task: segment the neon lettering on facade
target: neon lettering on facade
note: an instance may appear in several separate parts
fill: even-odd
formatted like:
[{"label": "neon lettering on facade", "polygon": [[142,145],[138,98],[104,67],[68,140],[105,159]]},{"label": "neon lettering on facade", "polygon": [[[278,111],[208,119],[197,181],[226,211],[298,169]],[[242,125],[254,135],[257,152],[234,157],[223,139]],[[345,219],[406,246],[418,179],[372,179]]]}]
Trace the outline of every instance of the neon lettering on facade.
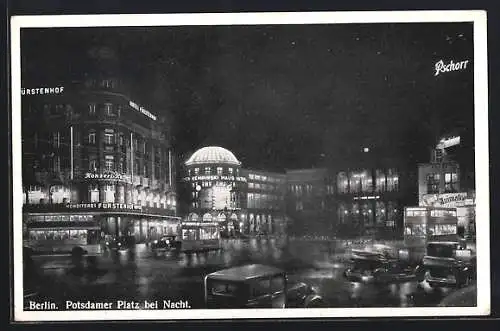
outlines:
[{"label": "neon lettering on facade", "polygon": [[247,182],[247,178],[246,177],[236,176],[231,176],[221,175],[223,176],[215,175],[200,175],[202,176],[197,176],[185,177],[184,180],[187,181],[218,181],[216,180],[230,181]]},{"label": "neon lettering on facade", "polygon": [[131,183],[132,183],[130,176],[120,174],[116,173],[86,173],[84,177],[84,179],[109,180],[120,181],[122,182]]},{"label": "neon lettering on facade", "polygon": [[21,88],[21,95],[42,95],[59,94],[63,93],[65,87],[61,86],[59,87],[48,87],[28,88]]},{"label": "neon lettering on facade", "polygon": [[155,121],[157,120],[157,117],[144,108],[145,107],[140,106],[134,102],[133,101],[129,101],[129,106]]},{"label": "neon lettering on facade", "polygon": [[65,206],[69,209],[94,209],[115,210],[119,209],[124,210],[137,210],[141,211],[143,206],[131,204],[117,203],[81,203],[79,204],[68,204]]}]

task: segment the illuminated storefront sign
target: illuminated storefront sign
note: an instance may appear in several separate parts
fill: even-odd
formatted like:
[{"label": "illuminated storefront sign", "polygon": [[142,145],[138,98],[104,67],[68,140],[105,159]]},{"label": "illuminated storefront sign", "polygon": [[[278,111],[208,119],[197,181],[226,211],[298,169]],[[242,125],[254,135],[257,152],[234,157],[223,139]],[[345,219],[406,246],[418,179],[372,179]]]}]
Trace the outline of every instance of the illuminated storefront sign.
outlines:
[{"label": "illuminated storefront sign", "polygon": [[474,199],[470,197],[467,192],[459,192],[457,193],[431,194],[426,194],[422,196],[420,204],[421,206],[440,207],[454,208],[469,205],[474,205]]},{"label": "illuminated storefront sign", "polygon": [[218,224],[219,223],[211,222],[182,222],[182,225],[187,226],[193,226],[197,227],[200,226],[217,226]]},{"label": "illuminated storefront sign", "polygon": [[184,181],[214,181],[219,180],[230,181],[247,182],[247,178],[246,177],[236,176],[232,176],[220,175],[222,176],[216,175],[203,175],[201,176],[196,176],[186,177],[185,176]]},{"label": "illuminated storefront sign", "polygon": [[84,177],[84,179],[109,180],[118,181],[129,183],[132,183],[130,176],[124,175],[118,173],[114,173],[110,172],[112,173],[86,173]]},{"label": "illuminated storefront sign", "polygon": [[119,209],[124,210],[137,210],[141,211],[142,210],[142,206],[133,204],[115,203],[102,203],[98,202],[100,203],[88,203],[72,204],[68,204],[65,206],[69,209],[94,209],[115,210]]},{"label": "illuminated storefront sign", "polygon": [[371,200],[380,199],[380,196],[376,195],[378,196],[366,196],[358,197],[354,197],[353,200]]},{"label": "illuminated storefront sign", "polygon": [[59,87],[48,87],[28,88],[21,88],[21,95],[44,95],[59,94],[63,93],[65,87],[61,86]]},{"label": "illuminated storefront sign", "polygon": [[134,102],[133,101],[129,101],[129,106],[155,121],[157,120],[157,117],[144,108],[145,107],[140,106]]}]

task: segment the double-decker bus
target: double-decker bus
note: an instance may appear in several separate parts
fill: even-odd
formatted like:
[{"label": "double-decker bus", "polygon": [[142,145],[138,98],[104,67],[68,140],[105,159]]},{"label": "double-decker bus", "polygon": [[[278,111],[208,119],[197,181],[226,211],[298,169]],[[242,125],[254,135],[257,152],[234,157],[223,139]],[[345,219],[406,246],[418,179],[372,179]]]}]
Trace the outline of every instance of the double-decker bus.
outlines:
[{"label": "double-decker bus", "polygon": [[456,241],[460,240],[457,230],[458,224],[457,212],[455,208],[428,207],[406,207],[404,218],[404,243],[405,249],[399,251],[400,256],[413,260],[418,260],[424,256],[428,242],[451,241]]},{"label": "double-decker bus", "polygon": [[[100,238],[100,225],[89,215],[80,216],[68,215],[50,215],[46,214],[36,215],[31,214],[28,218],[24,225],[24,235],[23,246],[31,250],[33,255],[63,255],[70,254],[77,248],[81,248],[86,255],[100,255],[103,251]],[[80,218],[77,220],[70,219],[75,217]]]},{"label": "double-decker bus", "polygon": [[214,222],[203,222],[183,221],[181,224],[181,231],[180,235],[181,249],[182,252],[195,252],[217,250],[221,248],[220,237],[220,231],[218,223]]}]

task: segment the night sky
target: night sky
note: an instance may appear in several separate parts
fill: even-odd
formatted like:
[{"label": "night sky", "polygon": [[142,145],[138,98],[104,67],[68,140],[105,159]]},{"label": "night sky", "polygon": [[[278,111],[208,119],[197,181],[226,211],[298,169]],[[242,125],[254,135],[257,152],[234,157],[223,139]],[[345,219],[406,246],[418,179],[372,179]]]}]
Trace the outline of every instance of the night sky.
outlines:
[{"label": "night sky", "polygon": [[[434,144],[437,135],[453,130],[473,136],[473,56],[472,23],[438,23],[408,24],[376,24],[179,27],[45,29],[32,29],[22,33],[23,84],[44,84],[66,80],[69,75],[81,75],[85,70],[84,59],[90,46],[105,46],[115,50],[119,63],[118,70],[131,84],[131,89],[138,100],[157,114],[169,110],[174,116],[175,147],[184,156],[205,145],[217,145],[230,149],[246,167],[273,170],[319,166],[355,157],[365,145],[376,155],[388,155],[419,162],[429,161],[428,147]],[[434,76],[434,64],[442,59],[446,62],[469,60],[467,69]]]}]

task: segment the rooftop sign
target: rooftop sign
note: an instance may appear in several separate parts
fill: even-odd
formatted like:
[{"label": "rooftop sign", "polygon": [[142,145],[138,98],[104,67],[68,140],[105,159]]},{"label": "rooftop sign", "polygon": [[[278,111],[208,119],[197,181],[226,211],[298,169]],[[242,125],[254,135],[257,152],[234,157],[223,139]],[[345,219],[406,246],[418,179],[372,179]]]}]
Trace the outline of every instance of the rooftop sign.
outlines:
[{"label": "rooftop sign", "polygon": [[59,87],[47,87],[27,88],[21,88],[21,95],[50,95],[59,94],[63,93],[65,87],[61,86]]},{"label": "rooftop sign", "polygon": [[134,102],[133,101],[129,101],[129,106],[145,115],[146,116],[155,121],[157,120],[157,117],[144,108],[145,107],[140,106]]}]

